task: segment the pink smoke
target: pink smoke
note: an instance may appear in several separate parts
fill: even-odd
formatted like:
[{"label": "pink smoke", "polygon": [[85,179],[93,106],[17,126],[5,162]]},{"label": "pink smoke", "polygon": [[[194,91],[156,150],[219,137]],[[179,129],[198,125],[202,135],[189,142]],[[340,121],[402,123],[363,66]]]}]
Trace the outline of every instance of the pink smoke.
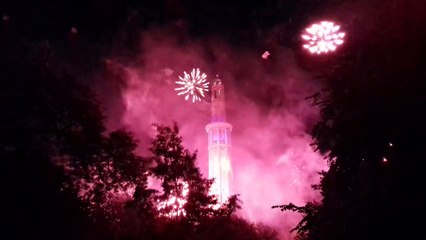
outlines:
[{"label": "pink smoke", "polygon": [[[233,193],[239,193],[243,202],[242,215],[253,221],[261,222],[276,228],[281,234],[282,239],[290,239],[289,231],[300,220],[300,216],[293,213],[283,213],[276,209],[270,209],[274,205],[288,203],[303,204],[308,201],[319,198],[319,194],[311,189],[311,185],[319,182],[318,172],[327,168],[325,160],[308,145],[313,141],[308,132],[318,118],[318,111],[305,98],[319,89],[320,85],[296,66],[292,52],[287,49],[277,47],[268,49],[274,58],[262,59],[261,54],[266,50],[237,50],[216,39],[204,39],[196,43],[190,41],[178,42],[175,38],[160,31],[145,32],[138,60],[130,65],[114,59],[108,61],[108,70],[113,75],[124,80],[121,86],[119,101],[111,95],[103,96],[108,107],[107,111],[111,125],[124,126],[131,130],[140,141],[141,150],[144,154],[149,146],[149,137],[153,134],[151,123],[170,124],[173,120],[179,123],[185,146],[193,151],[198,149],[198,163],[202,171],[207,175],[207,137],[204,126],[210,121],[209,95],[201,102],[193,103],[186,101],[173,90],[177,86],[174,82],[183,71],[189,71],[194,67],[198,67],[208,75],[207,80],[212,81],[217,73],[223,81],[227,106],[227,121],[233,125],[232,139]],[[121,100],[121,105],[116,103]]]}]

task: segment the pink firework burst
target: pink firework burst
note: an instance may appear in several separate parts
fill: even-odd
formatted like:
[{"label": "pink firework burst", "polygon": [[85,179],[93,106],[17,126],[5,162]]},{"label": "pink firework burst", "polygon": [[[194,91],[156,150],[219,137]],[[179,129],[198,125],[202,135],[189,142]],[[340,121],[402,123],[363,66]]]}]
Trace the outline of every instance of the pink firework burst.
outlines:
[{"label": "pink firework burst", "polygon": [[208,84],[207,79],[206,81],[207,76],[205,73],[201,73],[199,69],[197,68],[193,68],[190,74],[184,72],[184,76],[179,76],[180,81],[176,81],[176,82],[180,87],[174,89],[178,91],[178,95],[186,95],[184,100],[188,100],[191,95],[192,97],[192,102],[195,102],[196,100],[200,101],[203,96],[204,98],[204,92],[208,91]]},{"label": "pink firework burst", "polygon": [[322,22],[312,24],[310,27],[306,28],[304,32],[301,36],[306,43],[302,46],[306,49],[311,53],[321,54],[322,53],[327,53],[330,51],[335,51],[339,45],[343,45],[345,34],[344,32],[339,32],[340,26],[330,21],[320,21]]}]

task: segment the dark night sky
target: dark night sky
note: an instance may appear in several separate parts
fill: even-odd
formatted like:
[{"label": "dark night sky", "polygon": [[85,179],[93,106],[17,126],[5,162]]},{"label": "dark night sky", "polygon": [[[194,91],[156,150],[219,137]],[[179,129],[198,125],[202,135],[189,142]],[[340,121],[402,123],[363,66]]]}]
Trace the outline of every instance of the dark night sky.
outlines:
[{"label": "dark night sky", "polygon": [[[36,1],[1,1],[0,6],[0,14],[8,16],[8,20],[2,22],[3,41],[19,41],[23,39],[29,44],[47,40],[55,50],[57,57],[74,66],[74,73],[89,74],[100,65],[104,58],[112,55],[116,57],[120,56],[124,59],[134,59],[140,50],[140,32],[152,29],[163,28],[183,42],[196,42],[215,37],[235,48],[263,51],[279,47],[298,49],[300,45],[299,32],[305,25],[314,20],[315,14],[321,12],[337,1],[331,0],[279,0],[263,1],[259,0],[246,2],[218,0],[199,1],[189,0],[145,0],[141,1],[97,0],[57,1],[40,0]],[[76,35],[71,32],[72,28],[77,30]],[[272,65],[274,56],[270,56]],[[333,17],[339,16],[334,13]]]},{"label": "dark night sky", "polygon": [[276,25],[285,24],[290,28],[294,28],[318,6],[326,1],[322,0],[302,1],[298,0],[284,1],[280,0],[266,1],[252,1],[246,2],[218,0],[212,1],[172,0],[158,1],[154,0],[134,1],[119,1],[115,0],[101,1],[49,1],[3,1],[0,6],[1,12],[9,16],[11,24],[23,34],[36,38],[62,39],[72,26],[78,27],[79,32],[94,37],[107,37],[114,33],[119,25],[133,18],[133,24],[137,25],[142,28],[146,28],[157,25],[172,24],[183,20],[193,36],[202,36],[208,34],[217,34],[225,37],[232,41],[247,42],[253,41],[258,31],[268,30]]}]

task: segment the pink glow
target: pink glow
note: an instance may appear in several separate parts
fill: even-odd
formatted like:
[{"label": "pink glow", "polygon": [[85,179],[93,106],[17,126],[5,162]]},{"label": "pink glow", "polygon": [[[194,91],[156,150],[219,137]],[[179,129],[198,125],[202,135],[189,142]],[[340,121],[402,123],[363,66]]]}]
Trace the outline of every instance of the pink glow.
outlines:
[{"label": "pink glow", "polygon": [[173,38],[158,31],[144,34],[145,38],[141,41],[142,51],[139,57],[145,65],[125,66],[113,59],[108,61],[108,71],[111,78],[106,84],[116,84],[121,77],[122,85],[119,93],[114,93],[115,87],[104,97],[111,127],[127,126],[140,141],[140,152],[146,155],[149,144],[149,137],[153,137],[151,123],[169,124],[174,120],[180,124],[184,145],[192,151],[198,149],[198,163],[203,173],[207,176],[208,155],[205,125],[210,122],[210,114],[209,93],[202,101],[195,104],[185,101],[174,93],[174,82],[183,70],[199,67],[210,76],[219,74],[226,89],[227,121],[233,125],[232,138],[232,157],[233,183],[230,190],[234,193],[239,193],[244,206],[240,214],[253,221],[262,222],[278,229],[283,239],[290,239],[289,230],[295,226],[301,217],[297,214],[280,212],[270,206],[292,202],[300,205],[310,200],[318,199],[319,194],[311,189],[311,184],[318,183],[319,179],[317,172],[327,168],[325,160],[308,145],[313,141],[308,133],[310,127],[318,117],[318,110],[303,99],[322,87],[296,66],[292,53],[286,49],[274,49],[274,57],[281,65],[272,72],[266,65],[262,65],[263,59],[259,58],[258,51],[241,52],[217,40],[206,39],[197,44],[176,45]]}]

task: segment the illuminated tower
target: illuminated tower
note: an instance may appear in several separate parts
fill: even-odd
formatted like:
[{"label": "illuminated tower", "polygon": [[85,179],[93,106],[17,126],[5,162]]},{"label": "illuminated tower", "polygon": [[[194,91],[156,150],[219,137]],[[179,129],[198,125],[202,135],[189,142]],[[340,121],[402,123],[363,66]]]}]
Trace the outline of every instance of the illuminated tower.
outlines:
[{"label": "illuminated tower", "polygon": [[217,195],[219,203],[222,203],[226,201],[230,195],[230,183],[232,175],[231,158],[231,137],[232,125],[226,122],[225,107],[225,102],[224,87],[219,79],[216,79],[213,84],[211,89],[212,95],[211,112],[212,114],[210,123],[206,125],[206,130],[208,134],[209,170],[209,178],[215,180],[211,189],[211,194]]}]

